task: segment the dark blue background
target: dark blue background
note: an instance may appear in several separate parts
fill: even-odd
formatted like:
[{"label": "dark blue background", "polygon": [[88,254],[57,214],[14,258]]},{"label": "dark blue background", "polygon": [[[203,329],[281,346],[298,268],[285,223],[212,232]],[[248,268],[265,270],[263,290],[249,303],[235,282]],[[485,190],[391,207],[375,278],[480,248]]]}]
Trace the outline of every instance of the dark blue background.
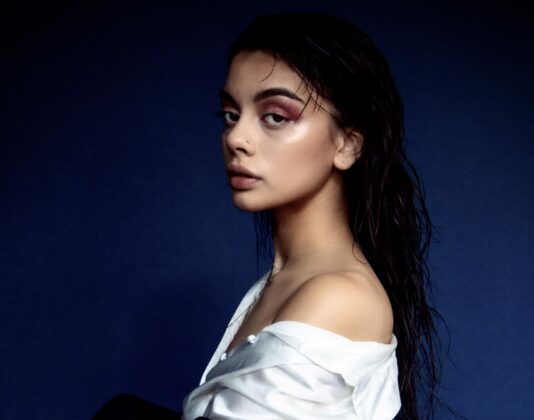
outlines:
[{"label": "dark blue background", "polygon": [[0,419],[88,419],[110,396],[127,391],[178,410],[185,395],[195,386],[240,298],[265,267],[266,258],[257,262],[252,217],[233,208],[225,179],[219,143],[220,122],[213,116],[224,77],[224,56],[229,43],[257,13],[268,11],[321,11],[346,17],[367,31],[387,56],[405,102],[409,154],[424,180],[429,208],[441,240],[433,243],[429,261],[437,305],[451,329],[451,360],[445,364],[442,396],[459,412],[472,419],[534,419],[531,401],[534,366],[532,347],[533,297],[533,101],[532,21],[525,9],[510,1],[498,6],[470,4],[371,2],[301,2],[272,1],[265,5],[198,2],[196,6],[167,1],[117,3],[80,3],[76,6],[40,5],[24,2],[1,6],[2,49],[0,135]]}]

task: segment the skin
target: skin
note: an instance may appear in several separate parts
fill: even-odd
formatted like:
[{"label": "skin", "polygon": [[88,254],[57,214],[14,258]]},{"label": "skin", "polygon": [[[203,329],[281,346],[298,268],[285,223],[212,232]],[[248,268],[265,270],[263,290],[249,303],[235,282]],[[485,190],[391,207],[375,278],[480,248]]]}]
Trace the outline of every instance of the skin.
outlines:
[{"label": "skin", "polygon": [[[282,269],[272,280],[230,344],[228,351],[240,343],[249,335],[274,322],[289,320],[311,324],[353,340],[376,341],[387,343],[391,341],[393,318],[390,303],[384,289],[353,238],[350,228],[341,174],[357,160],[364,140],[358,131],[338,128],[331,116],[333,106],[307,89],[300,76],[284,63],[261,51],[239,53],[231,63],[221,96],[221,110],[225,125],[222,135],[222,146],[225,164],[238,163],[262,179],[249,189],[232,189],[232,201],[239,209],[250,212],[271,209],[273,217],[274,264]],[[301,100],[280,95],[254,99],[258,93],[277,88],[286,89]]]}]

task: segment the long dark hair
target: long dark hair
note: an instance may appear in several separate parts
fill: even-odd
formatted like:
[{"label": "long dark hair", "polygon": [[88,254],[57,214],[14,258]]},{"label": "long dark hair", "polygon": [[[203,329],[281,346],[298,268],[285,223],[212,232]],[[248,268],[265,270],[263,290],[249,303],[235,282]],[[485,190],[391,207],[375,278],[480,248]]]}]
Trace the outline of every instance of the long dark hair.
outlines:
[{"label": "long dark hair", "polygon": [[[331,115],[340,128],[354,128],[364,136],[362,153],[353,166],[343,173],[353,235],[389,295],[394,310],[394,333],[398,339],[397,355],[402,406],[397,419],[433,418],[440,369],[440,344],[435,321],[441,316],[429,303],[431,289],[426,261],[432,230],[420,178],[404,152],[404,130],[402,102],[387,63],[378,49],[365,33],[353,24],[340,18],[314,13],[263,14],[243,31],[230,47],[228,58],[228,66],[237,53],[244,51],[265,51],[282,61],[299,74],[308,88],[331,103],[335,110]],[[260,242],[271,239],[272,228],[269,212],[255,213],[256,227]]]}]

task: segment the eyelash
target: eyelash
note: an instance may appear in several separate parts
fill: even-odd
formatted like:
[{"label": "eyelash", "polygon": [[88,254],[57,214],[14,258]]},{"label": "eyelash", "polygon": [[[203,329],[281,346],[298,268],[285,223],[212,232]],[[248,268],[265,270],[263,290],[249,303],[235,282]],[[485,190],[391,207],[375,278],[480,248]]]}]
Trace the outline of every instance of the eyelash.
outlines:
[{"label": "eyelash", "polygon": [[[229,111],[221,111],[223,110],[216,112],[216,116],[222,119],[225,126],[225,127],[229,127],[233,125],[228,123],[225,119],[225,116],[228,114],[238,115],[234,113]],[[281,119],[281,121],[275,122],[274,126],[280,126],[284,124],[285,122],[289,121],[289,119],[279,114],[275,113],[268,113],[264,115],[267,116],[273,116]]]}]

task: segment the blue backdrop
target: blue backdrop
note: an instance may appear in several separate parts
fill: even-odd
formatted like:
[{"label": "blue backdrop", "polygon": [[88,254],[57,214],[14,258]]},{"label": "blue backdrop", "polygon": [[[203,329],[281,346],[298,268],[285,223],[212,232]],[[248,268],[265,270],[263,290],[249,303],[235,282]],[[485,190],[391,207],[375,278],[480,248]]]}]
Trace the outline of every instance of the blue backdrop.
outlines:
[{"label": "blue backdrop", "polygon": [[169,1],[142,2],[37,6],[25,1],[1,7],[2,55],[0,105],[0,419],[88,419],[110,396],[127,391],[179,411],[183,398],[196,384],[241,296],[266,267],[266,259],[257,261],[252,216],[232,208],[219,143],[221,122],[213,117],[224,78],[224,57],[229,43],[257,13],[277,11],[320,11],[346,17],[361,26],[375,40],[389,61],[406,106],[407,150],[424,180],[430,212],[439,233],[429,258],[437,306],[447,321],[451,335],[450,361],[445,361],[442,396],[457,410],[470,419],[534,419],[531,384],[534,380],[533,336],[533,182],[533,23],[526,10],[509,1],[498,7],[471,3],[452,6],[437,2],[307,2],[269,1],[268,5],[198,2],[195,6]]}]

